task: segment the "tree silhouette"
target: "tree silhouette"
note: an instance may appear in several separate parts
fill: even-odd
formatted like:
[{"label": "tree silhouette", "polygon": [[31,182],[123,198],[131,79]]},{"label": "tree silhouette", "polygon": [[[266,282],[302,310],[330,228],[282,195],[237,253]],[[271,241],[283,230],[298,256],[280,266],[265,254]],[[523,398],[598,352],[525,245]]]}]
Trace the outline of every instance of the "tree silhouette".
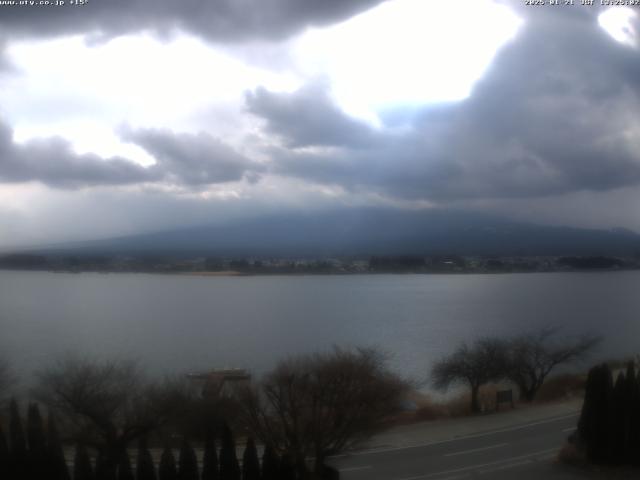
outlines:
[{"label": "tree silhouette", "polygon": [[473,413],[478,413],[482,410],[479,401],[479,388],[487,383],[499,380],[505,376],[507,360],[507,345],[504,341],[493,338],[483,338],[477,340],[470,346],[465,343],[461,344],[451,355],[445,357],[434,364],[431,371],[432,384],[438,389],[445,390],[452,384],[460,383],[468,385],[471,391],[471,403],[470,408]]},{"label": "tree silhouette", "polygon": [[399,409],[407,385],[398,376],[386,368],[385,357],[374,349],[344,350],[336,348],[331,352],[293,357],[281,363],[257,385],[241,389],[237,392],[242,408],[243,419],[253,434],[266,445],[271,445],[279,451],[286,451],[291,455],[297,475],[303,476],[307,474],[307,458],[314,457],[314,472],[321,473],[325,457],[341,452],[368,437],[379,428],[384,419]]},{"label": "tree silhouette", "polygon": [[69,425],[91,437],[91,442],[97,446],[101,453],[101,464],[104,471],[115,471],[122,455],[130,443],[148,434],[173,419],[189,404],[190,394],[179,381],[156,383],[145,380],[135,362],[121,360],[117,361],[96,361],[91,359],[68,356],[60,359],[38,374],[38,381],[34,392],[37,398],[65,417]]},{"label": "tree silhouette", "polygon": [[601,337],[586,335],[574,340],[568,339],[556,340],[558,328],[544,328],[535,332],[521,335],[509,341],[508,349],[509,353],[506,365],[507,376],[518,387],[521,399],[528,402],[533,401],[537,393],[550,373],[558,366],[579,360],[588,355],[601,341]]}]

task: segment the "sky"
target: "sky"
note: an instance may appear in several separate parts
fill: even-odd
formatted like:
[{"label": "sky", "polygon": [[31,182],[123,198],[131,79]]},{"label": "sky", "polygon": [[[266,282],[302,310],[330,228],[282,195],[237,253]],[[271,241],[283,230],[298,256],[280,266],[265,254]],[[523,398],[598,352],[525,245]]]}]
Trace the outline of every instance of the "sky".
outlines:
[{"label": "sky", "polygon": [[601,228],[623,227],[640,231],[640,7],[589,7],[560,0],[558,5],[526,6],[524,0],[385,0],[101,0],[32,2],[16,0],[14,6],[0,1],[0,247],[108,237],[201,224],[215,224],[274,213],[366,207],[478,210],[530,222]]}]

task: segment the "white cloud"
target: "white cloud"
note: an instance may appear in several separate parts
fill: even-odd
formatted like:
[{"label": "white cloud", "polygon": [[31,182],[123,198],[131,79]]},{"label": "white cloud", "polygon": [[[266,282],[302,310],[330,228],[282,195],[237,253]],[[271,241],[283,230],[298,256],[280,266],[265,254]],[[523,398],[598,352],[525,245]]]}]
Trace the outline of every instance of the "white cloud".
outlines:
[{"label": "white cloud", "polygon": [[301,69],[308,75],[325,75],[330,78],[334,95],[339,105],[348,113],[377,123],[377,112],[395,106],[462,100],[468,96],[475,81],[480,78],[492,60],[498,48],[514,36],[522,22],[510,9],[487,0],[462,0],[455,2],[429,2],[422,0],[397,0],[384,3],[343,23],[322,29],[313,29],[301,36],[294,49]]},{"label": "white cloud", "polygon": [[[214,133],[225,132],[227,124],[243,125],[242,105],[245,91],[263,85],[278,91],[287,91],[299,87],[300,81],[289,73],[278,73],[248,65],[195,38],[182,35],[165,42],[146,35],[132,35],[114,39],[105,44],[89,46],[81,35],[45,41],[28,41],[12,43],[6,51],[20,73],[6,78],[7,89],[0,96],[4,116],[13,126],[17,141],[23,142],[35,137],[59,135],[70,141],[78,153],[90,151],[100,155],[124,155],[146,165],[153,160],[140,151],[122,143],[113,132],[121,125],[167,127],[177,130],[194,131],[204,129]],[[211,105],[226,106],[227,116],[236,117],[231,121],[224,119],[216,124],[194,126],[192,117]]]},{"label": "white cloud", "polygon": [[[342,23],[328,26],[331,20],[347,18],[346,2],[354,13],[379,2],[366,0],[309,1],[272,0],[274,16],[308,17],[306,10],[339,8],[341,15],[318,16],[322,21],[295,21],[296,28],[281,32],[276,21],[263,34],[239,36],[248,43],[226,44],[230,37],[209,30],[235,24],[217,14],[222,3],[213,2],[208,16],[196,16],[182,4],[159,2],[188,12],[189,23],[180,22],[150,1],[129,24],[111,4],[107,12],[81,24],[59,17],[59,26],[39,33],[30,23],[21,35],[8,35],[4,50],[15,69],[0,74],[0,125],[7,125],[6,151],[22,154],[0,157],[0,166],[11,172],[0,186],[0,228],[15,238],[46,240],[107,236],[235,217],[286,208],[315,209],[329,206],[391,204],[422,209],[438,202],[465,205],[487,202],[491,208],[533,216],[535,204],[554,209],[560,223],[583,205],[604,201],[592,224],[606,224],[608,217],[635,227],[639,221],[629,209],[617,217],[616,196],[607,192],[637,182],[638,104],[633,82],[638,78],[637,50],[609,40],[597,26],[595,11],[519,8],[505,1],[501,6],[489,0],[389,0]],[[638,16],[627,9],[611,9],[600,16],[600,24],[615,39],[630,46]],[[269,10],[262,1],[251,14],[230,0],[228,6],[250,32]],[[213,151],[222,144],[226,167],[248,166],[229,176],[216,174]],[[122,131],[147,132],[147,137],[173,137],[137,146]],[[84,36],[99,24],[106,29],[105,43],[88,45]],[[587,200],[570,203],[561,192],[586,188],[603,193],[579,193]],[[390,129],[391,109],[416,108],[410,121],[404,112],[398,112],[400,128]],[[72,184],[74,191],[54,190],[28,182],[47,180],[58,189]],[[548,37],[558,40],[554,48],[538,47],[539,40]],[[342,113],[346,112],[386,127],[377,129]],[[126,161],[150,165],[165,154],[165,160],[148,170]],[[144,32],[175,32],[163,41]],[[64,150],[56,169],[51,151]],[[62,32],[75,32],[75,36],[41,39]],[[305,25],[322,25],[293,37]],[[199,33],[212,44],[179,31]],[[630,206],[637,191],[624,195]],[[568,203],[565,210],[553,206],[555,201]],[[53,20],[41,17],[43,29]],[[104,166],[110,157],[122,159]]]},{"label": "white cloud", "polygon": [[632,8],[626,7],[613,7],[606,10],[598,16],[598,21],[601,27],[618,42],[631,46],[638,46],[638,33],[634,25],[634,21],[638,19],[637,13]]}]

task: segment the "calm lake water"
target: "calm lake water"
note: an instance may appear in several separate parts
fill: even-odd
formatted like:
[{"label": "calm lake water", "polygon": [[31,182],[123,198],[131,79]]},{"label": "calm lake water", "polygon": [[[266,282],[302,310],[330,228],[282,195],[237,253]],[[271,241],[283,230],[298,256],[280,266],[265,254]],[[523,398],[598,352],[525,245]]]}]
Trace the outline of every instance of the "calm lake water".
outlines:
[{"label": "calm lake water", "polygon": [[508,335],[547,325],[560,325],[568,336],[592,331],[606,336],[596,358],[617,357],[640,352],[640,272],[477,275],[380,275],[216,277],[132,274],[69,274],[0,271],[0,354],[7,356],[22,376],[46,365],[58,354],[71,351],[102,355],[135,357],[152,372],[180,372],[226,366],[245,367],[259,373],[273,366],[276,361],[287,355],[338,346],[380,346],[392,355],[393,367],[417,379],[424,378],[431,362],[463,341],[482,335]]}]

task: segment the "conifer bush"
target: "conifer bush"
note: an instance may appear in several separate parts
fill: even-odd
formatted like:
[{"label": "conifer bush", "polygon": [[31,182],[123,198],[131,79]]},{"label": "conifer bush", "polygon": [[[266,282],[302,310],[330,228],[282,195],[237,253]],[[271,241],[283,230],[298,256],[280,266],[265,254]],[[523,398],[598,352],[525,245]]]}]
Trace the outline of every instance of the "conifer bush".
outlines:
[{"label": "conifer bush", "polygon": [[179,456],[179,465],[178,472],[179,480],[198,480],[198,463],[195,451],[187,440],[185,438],[182,443]]},{"label": "conifer bush", "polygon": [[222,434],[220,454],[220,480],[240,480],[241,474],[237,458],[235,442],[233,437],[233,433],[227,424],[224,424],[222,430]]},{"label": "conifer bush", "polygon": [[256,447],[253,439],[249,437],[243,454],[242,471],[242,480],[260,480],[260,465]]},{"label": "conifer bush", "polygon": [[48,478],[50,470],[50,465],[48,465],[45,430],[41,415],[37,404],[32,403],[28,406],[27,415],[27,423],[26,434],[28,447],[27,458],[28,465],[27,468],[27,478],[39,479]]},{"label": "conifer bush", "polygon": [[174,456],[172,450],[169,446],[165,446],[165,447],[161,455],[158,474],[159,480],[178,480],[178,473]]},{"label": "conifer bush", "polygon": [[216,447],[215,438],[211,432],[209,432],[206,437],[204,450],[202,472],[201,480],[219,480],[219,465]]},{"label": "conifer bush", "polygon": [[59,435],[56,421],[52,413],[50,411],[47,421],[47,452],[48,462],[50,466],[50,480],[71,480],[69,470],[65,458],[63,446]]},{"label": "conifer bush", "polygon": [[156,480],[156,475],[155,466],[150,452],[147,446],[146,437],[141,437],[138,442],[138,449],[136,471],[136,480]]},{"label": "conifer bush", "polygon": [[128,452],[125,450],[122,456],[118,465],[118,469],[117,480],[135,480],[135,478],[131,464],[130,458]]},{"label": "conifer bush", "polygon": [[619,465],[640,463],[640,385],[633,363],[629,363],[625,373],[619,372],[614,385],[611,369],[605,364],[593,367],[589,372],[586,384],[584,401],[578,425],[577,435],[578,443],[583,449],[589,461],[599,464]]},{"label": "conifer bush", "polygon": [[75,452],[74,463],[73,476],[74,480],[94,480],[95,478],[94,473],[89,455],[85,447],[81,444],[77,444]]},{"label": "conifer bush", "polygon": [[2,429],[0,424],[0,478],[10,478],[10,473],[9,469],[10,461],[10,456],[9,447]]},{"label": "conifer bush", "polygon": [[266,445],[263,453],[262,460],[262,480],[278,480],[279,470],[279,459],[274,449],[271,445]]},{"label": "conifer bush", "polygon": [[296,476],[294,464],[291,455],[285,452],[281,457],[280,462],[278,474],[278,480],[296,480]]},{"label": "conifer bush", "polygon": [[9,438],[10,458],[9,463],[10,472],[16,479],[26,478],[28,474],[28,453],[26,439],[17,401],[13,398],[10,403]]}]

